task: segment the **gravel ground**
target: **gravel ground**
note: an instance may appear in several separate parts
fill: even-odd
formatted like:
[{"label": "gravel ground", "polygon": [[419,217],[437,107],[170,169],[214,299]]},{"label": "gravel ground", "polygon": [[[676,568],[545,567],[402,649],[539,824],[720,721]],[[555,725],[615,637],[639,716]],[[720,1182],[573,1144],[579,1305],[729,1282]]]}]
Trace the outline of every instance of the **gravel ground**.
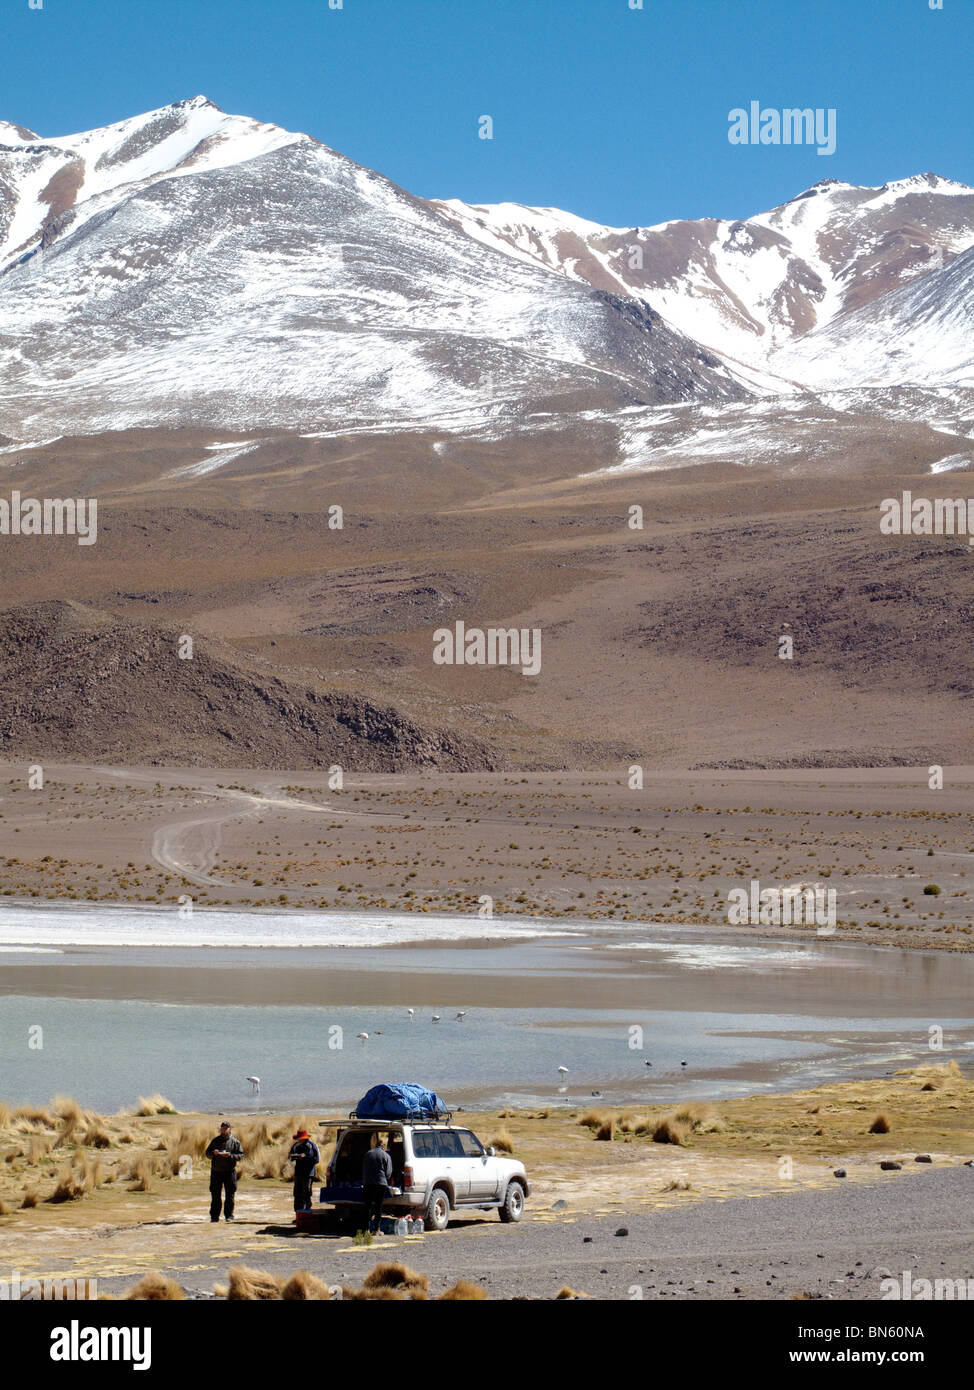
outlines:
[{"label": "gravel ground", "polygon": [[[409,1242],[382,1237],[372,1248],[357,1248],[328,1237],[294,1236],[293,1253],[269,1252],[265,1260],[249,1251],[242,1263],[284,1274],[304,1267],[329,1282],[358,1284],[378,1260],[400,1259],[428,1275],[434,1293],[463,1277],[482,1283],[492,1298],[552,1298],[564,1284],[597,1298],[789,1299],[800,1293],[823,1299],[869,1300],[881,1298],[880,1279],[909,1270],[916,1278],[974,1278],[974,1169],[964,1167],[919,1172],[869,1184],[843,1185],[774,1196],[700,1202],[683,1208],[601,1217],[535,1219],[546,1214],[532,1208],[520,1226],[504,1227],[491,1215],[480,1221],[456,1222],[448,1232]],[[222,1260],[190,1271],[170,1270],[188,1290],[209,1293],[214,1282],[225,1281],[233,1260]],[[104,1290],[118,1292],[134,1280],[103,1280]]]}]

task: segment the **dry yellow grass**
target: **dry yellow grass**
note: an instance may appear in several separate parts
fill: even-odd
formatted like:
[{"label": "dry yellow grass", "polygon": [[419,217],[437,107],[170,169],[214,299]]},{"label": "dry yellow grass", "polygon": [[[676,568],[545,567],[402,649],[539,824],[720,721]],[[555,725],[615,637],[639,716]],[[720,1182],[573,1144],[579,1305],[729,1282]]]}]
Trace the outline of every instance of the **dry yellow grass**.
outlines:
[{"label": "dry yellow grass", "polygon": [[599,1141],[610,1141],[614,1139],[615,1135],[615,1120],[610,1114],[603,1122],[595,1132],[594,1138]]},{"label": "dry yellow grass", "polygon": [[510,1154],[514,1153],[514,1141],[510,1133],[505,1129],[501,1129],[489,1142],[495,1151]]},{"label": "dry yellow grass", "polygon": [[886,1134],[890,1132],[891,1127],[888,1117],[884,1114],[879,1114],[875,1118],[869,1128],[869,1134]]},{"label": "dry yellow grass", "polygon": [[102,1149],[110,1148],[112,1144],[112,1134],[94,1117],[88,1124],[81,1141],[84,1146]]},{"label": "dry yellow grass", "polygon": [[54,1204],[79,1200],[84,1197],[96,1187],[100,1179],[100,1172],[97,1163],[89,1161],[78,1155],[72,1163],[65,1165],[58,1174],[54,1190],[47,1200]]},{"label": "dry yellow grass", "polygon": [[150,1192],[153,1179],[156,1175],[155,1163],[151,1155],[147,1153],[142,1153],[133,1157],[125,1175],[130,1181],[129,1192]]},{"label": "dry yellow grass", "polygon": [[124,1300],[143,1301],[180,1301],[185,1299],[185,1294],[177,1282],[158,1271],[149,1271],[136,1284],[123,1295]]},{"label": "dry yellow grass", "polygon": [[481,1286],[467,1280],[459,1279],[456,1284],[439,1295],[437,1301],[482,1301],[488,1299],[488,1292]]},{"label": "dry yellow grass", "polygon": [[141,1118],[168,1115],[174,1115],[178,1113],[172,1103],[158,1093],[155,1093],[148,1097],[139,1097],[135,1113],[136,1117]]},{"label": "dry yellow grass", "polygon": [[280,1299],[282,1283],[278,1277],[268,1273],[256,1270],[244,1265],[231,1268],[229,1277],[228,1299],[232,1301],[262,1301]]},{"label": "dry yellow grass", "polygon": [[579,1118],[577,1122],[579,1126],[586,1127],[595,1130],[601,1127],[604,1122],[606,1117],[604,1113],[599,1111],[589,1110]]},{"label": "dry yellow grass", "polygon": [[290,1276],[281,1288],[281,1296],[284,1301],[329,1301],[331,1297],[330,1287],[306,1270],[300,1270]]},{"label": "dry yellow grass", "polygon": [[427,1291],[429,1286],[428,1277],[399,1262],[390,1262],[377,1264],[363,1282],[363,1289],[370,1290],[386,1287],[397,1289],[410,1289],[417,1288]]},{"label": "dry yellow grass", "polygon": [[286,1154],[282,1147],[262,1147],[252,1153],[245,1163],[244,1171],[249,1173],[255,1178],[261,1180],[280,1179],[284,1170],[287,1160]]},{"label": "dry yellow grass", "polygon": [[651,1131],[652,1142],[679,1145],[684,1145],[690,1132],[689,1127],[672,1116],[665,1116],[656,1122]]},{"label": "dry yellow grass", "polygon": [[26,1132],[43,1128],[53,1130],[57,1127],[57,1122],[45,1108],[29,1105],[25,1105],[14,1110],[12,1118],[14,1128],[22,1132]]}]

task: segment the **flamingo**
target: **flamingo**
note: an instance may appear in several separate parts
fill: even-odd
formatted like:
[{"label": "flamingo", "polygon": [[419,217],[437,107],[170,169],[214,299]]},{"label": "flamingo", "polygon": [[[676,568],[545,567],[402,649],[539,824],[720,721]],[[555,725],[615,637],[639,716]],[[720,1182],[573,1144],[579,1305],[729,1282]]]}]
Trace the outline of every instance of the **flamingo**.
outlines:
[{"label": "flamingo", "polygon": [[569,1074],[569,1070],[567,1067],[560,1065],[557,1069],[559,1076],[566,1076]]},{"label": "flamingo", "polygon": [[407,1014],[411,1022],[415,1012],[413,1008],[407,1008]]},{"label": "flamingo", "polygon": [[433,1015],[431,1021],[434,1023],[438,1023],[441,1016],[437,1015]]},{"label": "flamingo", "polygon": [[257,1096],[260,1092],[260,1078],[256,1076],[247,1076],[245,1079],[252,1084],[252,1094]]},{"label": "flamingo", "polygon": [[456,1021],[463,1021],[466,1015],[466,1011],[459,1011],[456,1015]]},{"label": "flamingo", "polygon": [[368,1039],[370,1035],[366,1032],[360,1032],[356,1036],[362,1041],[363,1045]]}]

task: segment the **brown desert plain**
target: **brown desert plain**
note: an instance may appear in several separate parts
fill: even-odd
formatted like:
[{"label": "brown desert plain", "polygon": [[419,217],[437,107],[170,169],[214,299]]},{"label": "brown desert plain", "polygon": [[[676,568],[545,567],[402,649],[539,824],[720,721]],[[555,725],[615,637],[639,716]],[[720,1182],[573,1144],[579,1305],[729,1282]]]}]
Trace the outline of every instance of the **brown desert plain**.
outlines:
[{"label": "brown desert plain", "polygon": [[[974,941],[970,871],[974,856],[970,550],[964,538],[882,536],[878,504],[905,489],[966,496],[972,476],[929,477],[944,442],[905,422],[896,432],[863,416],[816,426],[806,456],[753,467],[719,460],[647,473],[601,472],[583,428],[519,442],[449,441],[426,435],[313,439],[277,432],[215,473],[195,467],[219,436],[186,430],[68,439],[22,453],[12,483],[25,495],[98,496],[98,544],[4,537],[0,718],[0,890],[9,901],[173,903],[184,893],[206,907],[472,912],[487,893],[496,914],[727,925],[727,892],[752,880],[834,886],[840,936],[858,943],[969,951]],[[616,1221],[619,1214],[825,1187],[840,1159],[858,1188],[875,1182],[877,1161],[931,1149],[936,1169],[971,1156],[970,1079],[952,1067],[688,1110],[679,1144],[652,1143],[661,1112],[600,1112],[608,1144],[570,1112],[472,1116],[486,1137],[501,1134],[538,1174],[530,1228]],[[172,1160],[214,1122],[211,1116],[95,1116],[64,1100],[49,1113],[2,1112],[0,1249],[25,1274],[95,1274],[115,1293],[154,1267],[199,1292],[241,1261],[285,1273],[300,1267],[280,1176],[279,1148],[296,1117],[241,1118],[249,1144],[242,1226],[213,1238],[202,1223],[203,1179],[173,1180]],[[429,1268],[434,1290],[496,1266],[491,1293],[555,1297],[561,1246],[527,1276],[522,1255],[484,1257],[486,1242],[522,1239],[488,1219],[452,1232]],[[433,665],[433,631],[456,623],[540,629],[542,670]],[[837,1296],[809,1257],[772,1290],[762,1251],[739,1281],[720,1276],[711,1296]],[[370,1251],[344,1242],[320,1277],[352,1287],[371,1266]],[[782,1151],[795,1154],[795,1179],[777,1176]],[[781,635],[793,637],[794,659],[779,659]],[[643,507],[643,529],[629,527],[630,507]],[[625,1298],[604,1284],[580,1292]],[[892,1132],[869,1133],[881,1111]]]}]

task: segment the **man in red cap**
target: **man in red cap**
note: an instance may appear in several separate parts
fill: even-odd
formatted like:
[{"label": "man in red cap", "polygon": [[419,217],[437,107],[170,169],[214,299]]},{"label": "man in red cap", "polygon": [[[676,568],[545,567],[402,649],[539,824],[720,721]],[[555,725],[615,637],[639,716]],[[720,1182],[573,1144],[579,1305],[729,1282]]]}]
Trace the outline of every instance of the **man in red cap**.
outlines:
[{"label": "man in red cap", "polygon": [[302,1128],[293,1137],[293,1143],[288,1156],[290,1162],[294,1163],[293,1196],[295,1212],[309,1209],[312,1204],[312,1186],[315,1172],[320,1161],[320,1151],[311,1139],[308,1131]]}]

